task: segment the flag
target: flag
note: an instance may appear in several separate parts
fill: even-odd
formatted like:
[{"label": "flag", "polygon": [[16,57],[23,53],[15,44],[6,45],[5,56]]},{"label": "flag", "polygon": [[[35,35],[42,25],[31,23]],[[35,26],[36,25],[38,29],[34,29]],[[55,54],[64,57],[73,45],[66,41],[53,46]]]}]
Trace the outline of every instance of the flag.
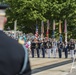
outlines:
[{"label": "flag", "polygon": [[67,21],[65,19],[64,29],[64,33],[67,33]]},{"label": "flag", "polygon": [[17,26],[17,20],[15,20],[14,23],[14,38],[16,38],[16,34]]},{"label": "flag", "polygon": [[53,20],[53,30],[55,30],[55,20]]},{"label": "flag", "polygon": [[38,25],[36,25],[36,27],[35,38],[38,39]]},{"label": "flag", "polygon": [[65,41],[67,44],[67,21],[65,20],[64,29],[65,37]]},{"label": "flag", "polygon": [[41,23],[41,33],[44,33],[44,24],[42,20]]},{"label": "flag", "polygon": [[62,41],[62,35],[60,33],[59,40],[61,43]]},{"label": "flag", "polygon": [[44,24],[42,20],[41,22],[41,39],[45,38],[44,37]]},{"label": "flag", "polygon": [[62,31],[61,24],[61,20],[59,20],[59,39],[61,43],[62,41],[62,34],[61,36]]},{"label": "flag", "polygon": [[62,33],[61,24],[61,20],[59,20],[59,33],[61,34]]},{"label": "flag", "polygon": [[47,22],[47,28],[46,37],[49,38],[49,28],[50,24],[48,19]]},{"label": "flag", "polygon": [[55,35],[55,20],[53,20],[53,29],[52,36],[54,39]]}]

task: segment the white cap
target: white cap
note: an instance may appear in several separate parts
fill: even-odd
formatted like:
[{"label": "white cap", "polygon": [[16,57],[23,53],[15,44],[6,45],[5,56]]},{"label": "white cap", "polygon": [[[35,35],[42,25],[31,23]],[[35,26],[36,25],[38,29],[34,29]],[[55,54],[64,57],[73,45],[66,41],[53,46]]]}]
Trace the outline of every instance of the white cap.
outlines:
[{"label": "white cap", "polygon": [[2,9],[4,10],[0,9],[0,16],[5,16],[6,14],[4,9]]},{"label": "white cap", "polygon": [[10,7],[6,4],[0,4],[0,16],[5,16],[7,14],[5,12],[6,8]]}]

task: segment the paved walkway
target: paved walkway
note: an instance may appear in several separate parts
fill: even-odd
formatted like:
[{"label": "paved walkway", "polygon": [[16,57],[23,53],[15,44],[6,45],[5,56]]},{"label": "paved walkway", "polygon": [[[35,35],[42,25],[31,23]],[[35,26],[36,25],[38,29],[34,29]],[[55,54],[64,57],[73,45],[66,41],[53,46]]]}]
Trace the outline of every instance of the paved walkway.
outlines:
[{"label": "paved walkway", "polygon": [[62,58],[64,59],[54,58],[56,59],[52,58],[30,58],[31,64],[31,68],[33,69],[41,67],[48,65],[50,65],[58,63],[65,61],[67,61],[71,59],[66,59]]},{"label": "paved walkway", "polygon": [[[60,59],[60,58],[57,57],[57,58],[54,58],[52,57],[52,58],[47,58],[47,57],[46,58],[30,58],[30,63],[31,63],[32,72],[34,70],[39,68],[39,71],[37,73],[32,73],[32,75],[76,75],[76,71],[74,69],[72,73],[70,73],[70,69],[71,69],[72,63],[70,62],[68,64],[66,64],[67,62],[66,61],[70,61],[71,59],[70,59],[70,55],[68,59],[65,59],[63,55],[63,58]],[[53,64],[56,64],[59,63],[58,65],[62,62],[63,62],[61,66],[57,66],[55,67],[54,68],[52,67],[52,68],[49,68],[47,69],[47,67],[46,66],[48,66],[48,65],[53,65]],[[43,68],[46,68],[42,70],[40,69],[42,67]],[[64,63],[65,63],[65,66]],[[66,62],[66,63],[65,62]],[[49,67],[50,67],[50,66]],[[69,74],[70,73],[70,74]]]},{"label": "paved walkway", "polygon": [[66,74],[69,75],[76,75],[76,69],[73,69],[72,73]]}]

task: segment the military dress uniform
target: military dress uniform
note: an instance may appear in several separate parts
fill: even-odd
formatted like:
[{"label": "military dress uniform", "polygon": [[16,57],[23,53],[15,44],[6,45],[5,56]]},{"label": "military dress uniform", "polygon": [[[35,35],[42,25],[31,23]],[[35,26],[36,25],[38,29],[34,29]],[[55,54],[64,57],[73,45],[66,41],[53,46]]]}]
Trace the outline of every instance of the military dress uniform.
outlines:
[{"label": "military dress uniform", "polygon": [[35,47],[37,51],[37,57],[39,58],[40,57],[39,50],[39,41],[38,43],[37,41],[35,46],[37,47]]},{"label": "military dress uniform", "polygon": [[75,46],[74,42],[70,42],[70,54],[72,59],[74,56],[74,52]]},{"label": "military dress uniform", "polygon": [[68,48],[67,43],[64,43],[64,48],[65,58],[68,58]]},{"label": "military dress uniform", "polygon": [[53,55],[53,57],[56,58],[56,53],[57,47],[57,43],[58,42],[54,41],[52,43]]},{"label": "military dress uniform", "polygon": [[61,41],[58,46],[58,48],[59,58],[62,58],[62,55],[63,45]]},{"label": "military dress uniform", "polygon": [[44,47],[46,54],[47,52],[47,41],[44,41]]},{"label": "military dress uniform", "polygon": [[45,58],[45,50],[44,45],[44,41],[42,41],[41,44],[41,46],[43,58]]},{"label": "military dress uniform", "polygon": [[41,48],[40,50],[41,44],[40,40],[39,42],[38,40],[38,50],[39,54],[38,52],[38,57],[40,57],[40,52]]},{"label": "military dress uniform", "polygon": [[[14,75],[19,74],[22,68],[24,62],[25,54],[24,49],[21,44],[20,44],[16,41],[13,39],[9,37],[2,31],[0,31],[0,75]],[[24,71],[22,74],[23,75],[31,75],[31,72],[29,60],[28,60],[26,69]]]},{"label": "military dress uniform", "polygon": [[52,42],[48,41],[47,42],[47,46],[48,58],[50,58],[51,54]]},{"label": "military dress uniform", "polygon": [[[28,54],[26,48],[22,45],[20,44],[15,40],[5,34],[1,28],[0,29],[0,75],[31,75],[30,62],[29,64]],[[4,14],[4,10],[8,7],[5,5],[0,5],[0,18],[5,16]],[[1,24],[1,20],[0,22]]]},{"label": "military dress uniform", "polygon": [[32,58],[34,58],[34,53],[35,45],[36,45],[33,39],[31,43],[31,48]]}]

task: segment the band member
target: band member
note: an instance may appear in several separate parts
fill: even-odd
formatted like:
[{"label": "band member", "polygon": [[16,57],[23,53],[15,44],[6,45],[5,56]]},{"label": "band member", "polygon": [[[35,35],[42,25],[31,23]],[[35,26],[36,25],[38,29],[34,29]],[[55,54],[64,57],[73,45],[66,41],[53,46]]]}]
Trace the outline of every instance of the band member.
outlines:
[{"label": "band member", "polygon": [[47,53],[47,40],[45,38],[44,45],[45,53]]},{"label": "band member", "polygon": [[39,58],[40,57],[39,48],[39,40],[37,40],[36,43],[35,47],[37,51],[37,57]]},{"label": "band member", "polygon": [[59,58],[62,58],[62,54],[63,48],[63,43],[61,41],[58,45],[58,48]]},{"label": "band member", "polygon": [[54,39],[52,43],[53,55],[55,59],[56,57],[56,56],[57,44],[56,40]]},{"label": "band member", "polygon": [[74,54],[76,54],[76,40],[75,43],[75,47]]},{"label": "band member", "polygon": [[47,46],[48,58],[50,58],[51,54],[52,42],[48,40],[47,42]]},{"label": "band member", "polygon": [[64,48],[65,58],[68,58],[68,47],[66,42],[64,42]]},{"label": "band member", "polygon": [[44,40],[42,40],[41,45],[42,53],[44,59],[45,57],[45,51],[44,44]]},{"label": "band member", "polygon": [[34,53],[35,45],[35,41],[33,39],[31,43],[31,48],[32,58],[34,58]]},{"label": "band member", "polygon": [[71,58],[75,57],[74,56],[74,54],[75,44],[73,40],[74,39],[71,39],[70,44],[70,50]]}]

